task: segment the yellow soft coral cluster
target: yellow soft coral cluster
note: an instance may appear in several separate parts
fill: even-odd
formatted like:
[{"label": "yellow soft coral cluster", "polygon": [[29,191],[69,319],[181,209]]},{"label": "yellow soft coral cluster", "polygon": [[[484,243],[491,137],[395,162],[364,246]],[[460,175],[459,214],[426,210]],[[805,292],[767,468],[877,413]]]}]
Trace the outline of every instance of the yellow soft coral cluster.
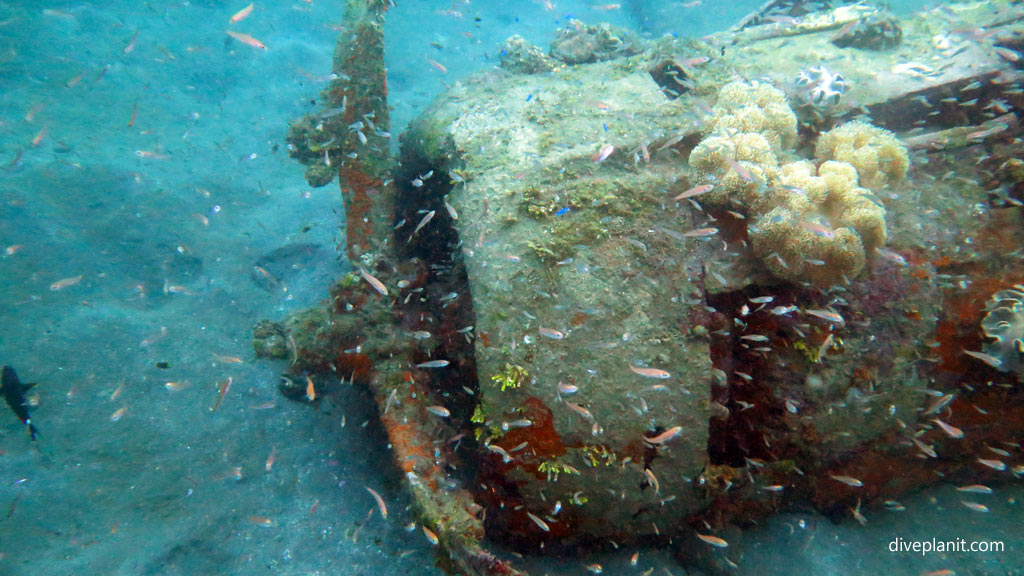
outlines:
[{"label": "yellow soft coral cluster", "polygon": [[823,160],[836,160],[852,164],[856,169],[861,185],[873,189],[883,188],[904,178],[910,165],[906,148],[892,133],[863,121],[853,121],[842,125],[822,135],[818,140],[815,156]]},{"label": "yellow soft coral cluster", "polygon": [[[765,189],[764,183],[774,179],[777,171],[778,160],[769,142],[762,134],[733,131],[707,137],[690,154],[690,164],[700,172],[717,181],[714,189],[701,199],[710,206],[723,207],[731,204],[737,207],[755,202]],[[743,178],[729,163],[730,159],[747,172],[750,178]]]},{"label": "yellow soft coral cluster", "polygon": [[707,206],[741,212],[751,221],[748,230],[754,251],[771,273],[786,280],[829,286],[861,273],[868,255],[886,242],[885,208],[867,187],[883,187],[904,178],[908,164],[906,149],[891,133],[863,122],[853,122],[822,135],[816,151],[821,164],[806,160],[780,164],[786,146],[796,140],[796,119],[782,92],[766,84],[734,82],[722,88],[710,122],[711,133],[691,153],[690,164],[700,175],[701,182],[714,184],[714,189],[701,198]]},{"label": "yellow soft coral cluster", "polygon": [[710,132],[729,131],[758,134],[766,138],[775,151],[795,144],[797,123],[795,116],[788,104],[784,93],[767,84],[757,83],[732,82],[720,89],[718,101],[712,111],[712,117],[709,122]]},{"label": "yellow soft coral cluster", "polygon": [[779,173],[779,185],[762,204],[765,208],[774,205],[748,229],[755,253],[775,276],[792,280],[809,282],[821,286],[828,286],[857,275],[863,269],[867,255],[886,242],[885,209],[869,190],[857,186],[857,170],[848,163],[827,161],[817,168],[811,161],[799,161],[781,166]]}]

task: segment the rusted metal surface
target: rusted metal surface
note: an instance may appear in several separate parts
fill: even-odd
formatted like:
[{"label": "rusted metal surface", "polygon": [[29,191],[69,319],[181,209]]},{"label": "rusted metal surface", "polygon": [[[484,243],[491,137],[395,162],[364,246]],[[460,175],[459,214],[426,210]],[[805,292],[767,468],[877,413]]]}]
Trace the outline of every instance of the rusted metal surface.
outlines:
[{"label": "rusted metal surface", "polygon": [[341,31],[335,48],[331,81],[321,94],[322,110],[292,122],[288,136],[290,154],[307,166],[306,177],[311,185],[322,186],[330,182],[336,174],[339,179],[346,212],[346,239],[349,260],[355,265],[374,265],[375,253],[385,251],[394,209],[394,192],[388,181],[391,165],[389,144],[390,130],[383,34],[384,17],[390,4],[389,0],[349,0],[346,4]]},{"label": "rusted metal surface", "polygon": [[[713,223],[699,225],[688,204],[672,211],[669,200],[692,185],[694,174],[684,161],[703,131],[695,105],[714,102],[717,89],[730,74],[768,78],[788,90],[800,69],[822,63],[846,72],[851,88],[831,117],[801,118],[804,148],[822,131],[876,110],[879,125],[920,134],[959,125],[965,141],[1013,137],[1016,118],[1004,118],[1005,129],[988,106],[1014,96],[1016,71],[986,43],[936,42],[922,31],[943,15],[932,11],[908,23],[904,44],[885,52],[836,47],[830,40],[842,19],[781,38],[730,36],[724,55],[707,64],[700,46],[663,44],[643,56],[571,68],[548,75],[470,80],[441,98],[414,125],[409,143],[435,173],[457,169],[457,180],[447,197],[462,216],[457,222],[476,320],[475,358],[482,443],[478,501],[488,509],[488,529],[527,549],[613,538],[617,543],[684,529],[671,519],[690,516],[694,527],[749,521],[782,505],[808,501],[839,516],[856,506],[856,492],[832,477],[861,474],[874,483],[891,472],[883,462],[894,454],[920,451],[909,436],[935,427],[923,414],[934,399],[926,393],[969,394],[934,370],[935,352],[950,353],[945,346],[927,346],[949,321],[946,292],[922,244],[922,228],[943,254],[952,229],[971,236],[989,215],[966,221],[945,207],[970,203],[953,192],[925,200],[944,216],[925,213],[915,191],[930,184],[931,166],[915,166],[915,179],[881,192],[890,215],[885,257],[871,253],[865,273],[829,291],[768,278],[746,254],[748,222],[723,210],[712,211]],[[805,316],[770,313],[772,308],[825,309],[838,303],[845,321],[837,326]],[[685,72],[678,99],[664,94],[649,70],[665,70],[669,60],[675,77]],[[924,482],[911,466],[907,481],[864,490],[863,503]],[[1000,10],[978,4],[962,10],[965,22],[990,22]],[[558,518],[540,529],[525,512],[541,517],[552,499],[564,503]],[[714,226],[723,242],[688,239],[681,234],[701,225]],[[643,441],[679,424],[681,435],[662,447]],[[660,388],[629,367],[662,369],[668,376]],[[978,101],[943,102],[956,90],[979,90]],[[924,99],[938,112],[925,115],[907,103]],[[950,470],[970,464],[968,459],[951,456]]]},{"label": "rusted metal surface", "polygon": [[[982,474],[1006,478],[978,463],[980,447],[1024,433],[1020,385],[962,353],[981,348],[980,318],[990,294],[1024,280],[1020,258],[1005,260],[1023,245],[1019,182],[1003,183],[1019,153],[1020,71],[999,47],[996,27],[1016,25],[1003,2],[959,5],[954,13],[933,10],[904,23],[903,43],[884,52],[839,48],[829,41],[836,29],[856,20],[824,15],[778,35],[737,29],[702,43],[663,41],[637,57],[560,69],[548,76],[492,76],[467,80],[437,100],[403,139],[403,161],[390,186],[386,148],[363,143],[348,126],[369,114],[384,127],[386,90],[381,57],[379,32],[384,5],[371,1],[365,28],[346,17],[360,43],[336,50],[337,74],[374,82],[331,84],[328,110],[345,107],[334,144],[306,123],[306,160],[316,150],[337,161],[347,213],[350,262],[364,274],[351,274],[334,287],[328,309],[287,324],[295,342],[293,369],[328,371],[369,384],[422,521],[435,532],[454,569],[470,574],[516,574],[482,548],[485,531],[526,552],[583,544],[680,537],[683,558],[706,551],[690,534],[752,522],[775,511],[809,504],[837,517],[865,514],[884,500],[947,478]],[[700,177],[685,161],[704,134],[704,117],[722,85],[734,76],[766,77],[790,90],[798,71],[823,64],[842,71],[850,85],[839,107],[800,117],[800,147],[779,152],[792,161],[830,127],[866,115],[917,150],[909,180],[880,192],[889,233],[883,251],[870,254],[863,273],[828,289],[772,278],[751,253],[746,215],[671,201]],[[467,456],[478,465],[470,489],[440,490]],[[789,307],[843,312],[839,323],[774,311]],[[961,427],[971,444],[949,437],[935,421]],[[389,293],[381,295],[367,278],[379,280]]]},{"label": "rusted metal surface", "polygon": [[[307,165],[307,179],[314,185],[323,185],[331,179],[324,173],[336,167],[344,205],[348,261],[360,272],[349,274],[332,287],[329,305],[290,316],[285,325],[262,330],[287,342],[275,349],[292,360],[289,369],[294,375],[308,372],[330,375],[368,386],[374,395],[398,467],[405,473],[405,485],[411,494],[419,523],[436,535],[443,566],[471,576],[514,576],[520,573],[484,549],[483,511],[466,490],[447,487],[449,467],[455,467],[448,450],[436,448],[441,435],[454,433],[426,410],[442,383],[412,365],[422,361],[423,350],[404,334],[423,303],[403,293],[399,278],[427,278],[427,265],[415,256],[415,246],[396,247],[392,230],[399,207],[391,176],[395,166],[389,151],[389,114],[382,28],[389,0],[348,0],[334,55],[334,78],[323,93],[323,110],[294,122],[289,137],[292,155]],[[407,288],[423,288],[422,280]]]}]

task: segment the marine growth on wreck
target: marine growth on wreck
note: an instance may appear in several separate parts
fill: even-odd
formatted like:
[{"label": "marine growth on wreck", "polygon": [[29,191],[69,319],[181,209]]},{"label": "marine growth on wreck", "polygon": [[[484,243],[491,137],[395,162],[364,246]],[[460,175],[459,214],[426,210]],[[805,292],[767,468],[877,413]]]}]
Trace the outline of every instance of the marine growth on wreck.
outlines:
[{"label": "marine growth on wreck", "polygon": [[[495,574],[515,569],[486,551],[488,541],[523,553],[566,554],[648,544],[667,547],[682,562],[725,571],[743,563],[742,529],[802,508],[860,524],[911,492],[950,478],[1011,482],[1014,469],[985,450],[1020,432],[1021,315],[1024,273],[1019,256],[1020,180],[1009,182],[1010,158],[1019,152],[1020,69],[1003,48],[968,57],[931,37],[943,17],[933,10],[904,21],[861,4],[795,13],[796,3],[771,2],[734,29],[702,39],[642,38],[616,27],[571,21],[557,30],[548,51],[514,35],[502,45],[500,68],[456,82],[415,119],[401,138],[400,159],[386,175],[362,176],[360,159],[318,154],[328,141],[357,149],[364,110],[345,108],[335,130],[303,120],[292,129],[293,155],[308,165],[341,163],[343,197],[364,212],[347,214],[348,222],[390,211],[391,221],[358,238],[367,251],[349,252],[355,272],[333,288],[326,312],[298,331],[293,317],[273,345],[292,337],[290,373],[311,370],[362,380],[372,391],[424,528],[452,563],[468,573]],[[388,203],[373,195],[378,185],[394,192]],[[328,97],[347,91],[342,80]]]}]

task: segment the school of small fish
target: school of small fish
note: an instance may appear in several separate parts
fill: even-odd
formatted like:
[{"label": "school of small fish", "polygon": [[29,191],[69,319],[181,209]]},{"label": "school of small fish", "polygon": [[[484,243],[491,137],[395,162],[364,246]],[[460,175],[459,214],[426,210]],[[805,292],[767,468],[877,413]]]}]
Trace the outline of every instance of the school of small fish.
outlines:
[{"label": "school of small fish", "polygon": [[[779,333],[757,329],[756,317],[772,316],[804,347],[807,362],[823,367],[836,366],[848,358],[844,341],[850,342],[844,331],[851,326],[869,326],[871,319],[845,302],[841,288],[822,292],[803,302],[781,290],[773,294],[759,294],[752,288],[739,294],[735,317],[728,318],[728,326],[716,328],[708,337],[729,341],[753,356],[766,358],[791,342]],[[636,436],[636,446],[650,454],[670,454],[697,436],[685,418],[665,421],[651,417],[660,394],[686,387],[691,376],[665,357],[637,353],[627,361],[623,359],[605,371],[633,386],[631,393],[621,406],[624,413],[645,419],[644,433]],[[971,419],[960,412],[970,406],[959,393],[924,389],[928,405],[909,415],[878,408],[871,417],[892,418],[895,435],[894,446],[916,461],[935,462],[970,442]],[[715,183],[692,185],[681,179],[679,186],[661,196],[666,204],[694,209],[700,215],[692,224],[677,226],[651,224],[651,234],[621,240],[624,254],[655,254],[658,242],[686,241],[688,246],[710,247],[730,255],[731,244],[738,241],[726,221],[745,219],[741,212],[710,216],[701,206],[717,188]],[[502,339],[497,343],[515,352],[519,346],[533,353],[544,349],[565,355],[567,366],[573,361],[573,347],[586,339],[584,335],[589,327],[583,321],[564,317],[538,319],[530,310],[516,309],[507,311],[521,322],[520,333],[494,335],[470,326],[458,329],[459,339],[471,343]],[[546,394],[557,399],[556,418],[568,418],[590,438],[600,438],[604,431],[597,420],[604,422],[601,411],[604,407],[589,393],[599,385],[597,366],[586,366],[587,378],[568,374],[564,380],[542,382]],[[581,155],[587,169],[596,173],[619,168],[626,156],[633,158],[632,169],[652,163],[650,157],[677,151],[666,141],[648,136],[646,141],[626,144],[612,137],[605,124],[603,137],[590,140]],[[435,198],[434,209],[412,212],[395,226],[410,245],[415,240],[425,242],[442,227],[457,222],[469,229],[479,228],[475,249],[499,242],[473,218],[480,217],[453,200],[464,212],[461,218],[448,196]],[[435,357],[434,345],[462,323],[446,328],[420,317],[402,335],[430,353],[419,356],[423,361],[404,364],[413,379],[426,373],[447,374],[465,366],[453,355],[451,360]],[[254,49],[240,48],[250,59],[261,59],[271,48],[253,35],[238,30],[236,26],[251,27],[266,7],[250,3],[236,11],[228,18],[223,38],[228,49],[234,51],[239,45]],[[396,281],[384,272],[382,267],[374,268],[388,284],[360,265],[356,278],[363,293],[383,302],[427,298],[409,287],[411,279]],[[40,285],[60,294],[53,297],[69,298],[89,288],[101,276],[83,267],[41,273]],[[543,508],[518,507],[514,513],[527,529],[539,534],[557,534],[565,524],[560,500]],[[991,456],[974,458],[971,465],[986,473],[1024,474],[1024,468],[1010,460],[1020,447],[1008,439],[1004,448],[988,446]],[[515,445],[518,440],[503,443],[507,449],[488,439],[479,443],[480,449],[492,460],[515,466],[521,462],[532,462],[536,455],[529,441]],[[853,494],[867,494],[877,488],[878,478],[848,469],[848,473],[824,472],[825,481],[840,485],[829,487]],[[914,81],[939,78],[947,67],[942,63],[900,62],[887,69],[887,73]],[[234,377],[229,376],[215,383],[216,396],[203,402],[219,418],[237,407],[240,389],[230,392]],[[661,491],[668,483],[666,470],[644,464],[636,473],[637,485],[658,495],[663,507],[675,497]],[[954,487],[962,496],[983,501],[959,500],[961,505],[972,512],[987,513],[998,506],[983,497],[994,493],[993,488],[980,484],[967,484]],[[813,402],[791,398],[787,390],[776,397],[772,407],[795,424],[812,409]],[[753,171],[751,162],[726,155],[723,159],[727,168],[717,177],[734,176],[747,183],[755,183],[762,189],[769,185]],[[517,434],[541,424],[534,415],[512,415],[490,419],[484,424],[493,429]],[[887,270],[912,269],[917,256],[913,251],[901,248],[901,252],[877,246],[874,251]],[[457,405],[437,396],[422,405],[422,410],[434,418],[431,422],[441,428],[448,428]],[[181,158],[173,148],[167,149],[159,145],[144,145],[133,153],[138,162],[173,164]],[[730,386],[758,386],[761,372],[738,365],[721,371]],[[993,120],[965,134],[966,140],[979,144],[1010,131],[1010,125]],[[753,485],[762,498],[786,498],[796,483],[780,478]],[[599,266],[577,254],[571,257],[559,256],[551,269],[582,274]],[[719,528],[708,525],[690,535],[717,554],[726,552],[730,542],[712,533]],[[727,418],[749,410],[751,415],[767,408],[763,405],[732,398],[715,403]],[[833,239],[840,232],[823,219],[798,222],[801,228],[815,237]],[[329,402],[330,390],[323,383],[319,392],[311,375],[303,374],[305,382],[303,399],[310,403]],[[350,131],[364,146],[377,132],[373,119],[356,117]],[[956,353],[990,368],[1002,369],[1004,360],[978,350],[960,349]],[[93,78],[84,72],[71,71],[61,75],[55,85],[82,90]],[[419,527],[430,546],[439,546],[450,537],[444,526],[419,523]],[[503,265],[512,270],[528,259],[526,251],[510,245],[500,262],[489,262],[490,266]],[[30,149],[42,146],[56,137],[47,124],[22,139]],[[123,55],[131,54],[145,37],[129,28],[119,42],[118,49]],[[431,170],[419,174],[407,182],[419,192],[426,192],[440,179]],[[710,69],[716,61],[707,55],[681,60],[678,66],[689,71]],[[863,526],[872,514],[865,495],[865,510],[861,511],[861,500],[850,498],[848,512]],[[283,526],[276,516],[244,515],[240,517],[259,529]],[[583,209],[573,201],[564,200],[557,211],[552,210],[552,219],[570,219]],[[442,75],[449,74],[446,65],[454,66],[452,61],[421,56],[416,61]],[[381,494],[368,486],[363,487],[373,500],[373,510],[384,520],[388,520],[388,509]],[[125,420],[119,426],[129,425],[136,412],[123,405],[109,416],[110,423]],[[634,339],[625,332],[621,339],[598,344],[593,350],[625,349]],[[729,288],[727,265],[714,270],[710,265],[703,273]],[[528,295],[547,306],[548,302],[559,303],[560,294],[533,289]],[[994,45],[992,51],[1008,63],[1017,63],[1021,57],[1017,51]],[[196,296],[188,287],[164,282],[164,295]],[[744,472],[752,482],[766,462],[750,456]],[[151,348],[167,336],[167,328],[162,328],[139,343],[139,348]],[[215,363],[230,365],[247,363],[240,356],[212,353]],[[129,128],[141,123],[139,106],[137,102],[124,114]],[[271,446],[264,462],[265,473],[272,474],[278,457],[278,449]],[[452,169],[444,180],[457,185],[464,184],[471,175]],[[432,296],[442,309],[459,300],[459,293]],[[47,107],[40,102],[24,113],[25,122],[32,123]],[[4,258],[19,258],[24,248],[22,244],[12,244],[4,250]],[[276,286],[280,282],[265,268],[256,265],[255,273]],[[655,284],[664,280],[627,270],[630,278]],[[616,12],[623,7],[619,4],[589,5],[596,12]],[[170,391],[182,391],[190,385],[185,381],[166,381],[165,388]],[[941,103],[973,108],[970,100],[952,96],[952,101]],[[198,213],[189,219],[208,227],[213,217]],[[321,115],[321,120],[346,113],[347,104]],[[615,109],[610,99],[595,104],[596,109],[606,113]],[[340,155],[330,154],[324,145],[324,165],[343,160]],[[123,380],[108,397],[116,401],[126,390]],[[601,573],[606,569],[601,564],[588,563],[581,566],[593,573]],[[884,507],[891,511],[904,510],[896,500],[887,500]],[[226,477],[241,480],[241,467],[233,467]],[[461,18],[457,1],[446,12],[449,16]],[[796,25],[795,21],[777,18],[772,22],[781,26]],[[298,350],[292,340],[289,350],[293,355],[292,364],[298,362]],[[807,259],[804,265],[825,266],[825,260]],[[940,103],[930,101],[931,96],[919,96],[928,108]],[[859,402],[870,394],[858,396],[850,393],[850,402]],[[544,10],[556,10],[556,3],[544,1]],[[681,4],[684,8],[700,6],[700,0]],[[640,553],[634,553],[629,562],[637,567]],[[574,468],[566,463],[562,473],[571,475]],[[462,432],[450,441],[453,446],[462,441]],[[476,395],[476,391],[463,385],[466,395]],[[627,459],[620,466],[641,464]],[[280,44],[271,37],[264,36],[277,48]],[[468,239],[462,249],[468,250],[472,241]],[[572,504],[584,502],[581,494]],[[720,313],[708,305],[709,313]],[[788,265],[777,254],[781,265]],[[983,415],[982,407],[973,407]]]}]

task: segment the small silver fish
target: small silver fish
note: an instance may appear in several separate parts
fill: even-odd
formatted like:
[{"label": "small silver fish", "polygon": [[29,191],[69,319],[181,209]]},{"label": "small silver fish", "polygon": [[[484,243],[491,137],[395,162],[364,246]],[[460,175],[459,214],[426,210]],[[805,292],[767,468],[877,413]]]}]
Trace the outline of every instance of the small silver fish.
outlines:
[{"label": "small silver fish", "polygon": [[700,228],[683,233],[682,236],[685,237],[698,238],[712,236],[720,231],[716,228]]},{"label": "small silver fish", "polygon": [[371,274],[364,268],[360,266],[360,274],[377,292],[383,296],[388,296],[388,291],[384,284],[381,281]]},{"label": "small silver fish", "polygon": [[1006,468],[1006,464],[999,460],[986,459],[978,458],[977,461],[983,465],[997,471],[1004,471]]},{"label": "small silver fish", "polygon": [[431,210],[423,217],[410,236],[407,242],[411,242],[411,239],[425,226],[432,220],[435,214],[435,210]]},{"label": "small silver fish", "polygon": [[809,315],[822,319],[837,325],[842,328],[845,324],[845,320],[841,315],[831,310],[817,309],[809,309],[804,311]]},{"label": "small silver fish", "polygon": [[459,220],[459,215],[455,208],[445,199],[443,202],[446,209],[450,216],[452,220]]},{"label": "small silver fish", "polygon": [[592,421],[594,420],[592,413],[588,410],[580,405],[572,402],[565,402],[566,406],[587,420]]},{"label": "small silver fish", "polygon": [[1003,360],[999,358],[982,352],[963,350],[964,353],[981,361],[996,369],[1002,369]]},{"label": "small silver fish", "polygon": [[707,193],[713,190],[714,186],[710,184],[706,184],[698,186],[689,189],[672,198],[676,201],[694,197],[700,195]]},{"label": "small silver fish", "polygon": [[682,430],[682,426],[675,426],[653,437],[644,437],[643,440],[648,443],[657,446],[662,445],[679,435]]},{"label": "small silver fish", "polygon": [[433,360],[431,361],[424,362],[414,365],[418,368],[441,368],[445,367],[449,365],[449,360]]},{"label": "small silver fish", "polygon": [[557,388],[559,393],[565,395],[571,395],[576,393],[579,389],[577,386],[570,384],[559,382]]},{"label": "small silver fish", "polygon": [[548,338],[553,339],[559,340],[564,339],[565,335],[564,333],[558,330],[544,327],[539,327],[538,330],[539,334]]},{"label": "small silver fish", "polygon": [[944,422],[936,417],[931,420],[936,423],[947,435],[954,439],[959,439],[964,437],[964,433],[961,429]]},{"label": "small silver fish", "polygon": [[900,266],[907,266],[907,261],[903,256],[895,252],[880,247],[876,247],[875,250],[877,254],[886,260]]},{"label": "small silver fish", "polygon": [[960,501],[963,505],[972,510],[979,512],[989,512],[989,508],[986,506],[979,503],[966,501]]},{"label": "small silver fish", "polygon": [[912,437],[911,440],[917,447],[924,454],[931,458],[936,458],[938,457],[937,453],[932,446],[926,444],[920,440],[916,438]]},{"label": "small silver fish", "polygon": [[546,522],[537,516],[527,511],[527,515],[539,528],[545,532],[549,532],[550,528]]},{"label": "small silver fish", "polygon": [[615,146],[611,144],[607,144],[602,147],[598,153],[594,158],[594,163],[600,163],[606,160],[615,150]]},{"label": "small silver fish", "polygon": [[988,487],[983,485],[979,485],[978,484],[958,487],[955,489],[960,492],[970,493],[987,494],[992,494],[992,489]]},{"label": "small silver fish", "polygon": [[508,463],[512,461],[513,458],[509,455],[509,453],[499,446],[493,444],[489,444],[486,446],[488,450],[501,456],[504,463]]},{"label": "small silver fish", "polygon": [[671,374],[668,372],[660,369],[644,367],[640,367],[629,365],[630,370],[639,375],[647,378],[666,379],[670,378]]},{"label": "small silver fish", "polygon": [[829,475],[832,479],[852,487],[862,487],[863,483],[858,479],[850,476],[842,475]]},{"label": "small silver fish", "polygon": [[799,309],[795,306],[776,306],[770,310],[770,314],[780,316],[787,315]]},{"label": "small silver fish", "polygon": [[426,411],[436,416],[443,418],[447,418],[451,416],[451,414],[449,410],[442,406],[437,405],[434,405],[426,407]]}]

